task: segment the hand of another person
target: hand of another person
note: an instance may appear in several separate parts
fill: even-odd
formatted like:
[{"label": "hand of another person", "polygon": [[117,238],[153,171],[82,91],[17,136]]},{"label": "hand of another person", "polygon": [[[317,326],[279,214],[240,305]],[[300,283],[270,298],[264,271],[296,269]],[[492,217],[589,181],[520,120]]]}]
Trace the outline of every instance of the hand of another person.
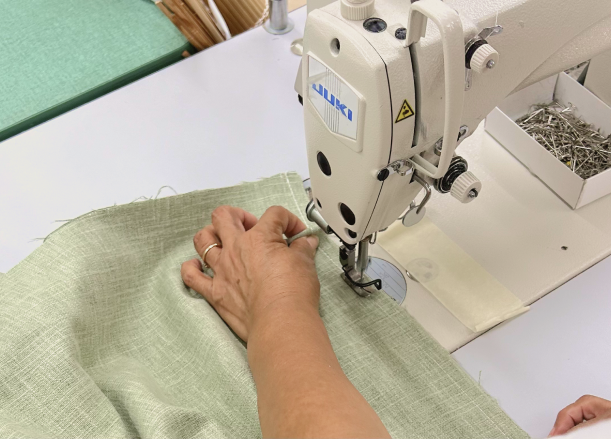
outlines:
[{"label": "hand of another person", "polygon": [[585,395],[578,399],[575,403],[571,404],[560,411],[558,415],[553,428],[549,435],[550,437],[564,434],[571,430],[588,426],[596,422],[606,419],[611,419],[611,401],[606,400],[595,396]]},{"label": "hand of another person", "polygon": [[268,209],[258,221],[254,215],[236,207],[222,206],[212,212],[212,223],[199,231],[194,238],[195,249],[201,257],[210,244],[219,244],[208,251],[205,262],[215,271],[213,279],[203,273],[200,259],[193,259],[182,264],[181,274],[185,284],[205,297],[223,319],[241,339],[247,342],[250,334],[261,320],[273,317],[276,313],[297,308],[312,307],[318,314],[319,291],[320,287],[314,262],[318,239],[315,235],[294,240],[289,247],[282,236],[292,237],[305,230],[306,226],[293,214],[283,207],[275,206]]}]

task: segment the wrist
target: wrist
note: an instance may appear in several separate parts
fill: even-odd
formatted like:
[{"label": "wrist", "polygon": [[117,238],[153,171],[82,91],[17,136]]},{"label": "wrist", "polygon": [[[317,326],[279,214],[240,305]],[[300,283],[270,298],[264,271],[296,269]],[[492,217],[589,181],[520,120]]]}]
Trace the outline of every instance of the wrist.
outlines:
[{"label": "wrist", "polygon": [[[266,312],[258,315],[251,326],[248,339],[247,350],[249,364],[256,382],[262,378],[261,372],[265,369],[265,365],[273,364],[275,373],[279,373],[283,368],[288,367],[292,370],[296,364],[309,363],[314,357],[328,364],[330,360],[323,360],[323,357],[334,356],[325,327],[317,308],[310,303],[290,300],[286,301],[277,301],[267,307]],[[328,351],[326,355],[321,355],[319,351]]]},{"label": "wrist", "polygon": [[312,298],[307,295],[282,292],[267,298],[254,305],[249,332],[249,338],[260,334],[266,337],[271,334],[272,337],[275,332],[290,329],[296,324],[301,324],[305,321],[319,320],[318,301]]},{"label": "wrist", "polygon": [[297,284],[297,282],[285,282],[277,279],[272,282],[266,282],[262,285],[255,286],[255,293],[251,297],[252,302],[249,305],[251,321],[251,326],[256,326],[261,321],[269,323],[279,317],[301,312],[306,311],[312,312],[318,315],[320,288],[319,284],[313,285],[307,283]]}]

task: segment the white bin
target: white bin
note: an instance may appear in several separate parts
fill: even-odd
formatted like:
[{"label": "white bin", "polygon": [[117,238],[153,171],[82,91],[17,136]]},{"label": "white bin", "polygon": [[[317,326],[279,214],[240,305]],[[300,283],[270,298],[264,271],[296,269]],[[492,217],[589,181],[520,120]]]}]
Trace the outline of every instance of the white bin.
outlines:
[{"label": "white bin", "polygon": [[561,73],[526,88],[508,97],[486,117],[485,129],[536,176],[571,207],[576,209],[611,193],[611,168],[586,180],[576,174],[517,125],[515,121],[528,113],[533,105],[552,103],[554,100],[565,106],[572,104],[575,108],[575,115],[596,128],[605,136],[611,134],[611,108],[580,84],[565,73]]}]

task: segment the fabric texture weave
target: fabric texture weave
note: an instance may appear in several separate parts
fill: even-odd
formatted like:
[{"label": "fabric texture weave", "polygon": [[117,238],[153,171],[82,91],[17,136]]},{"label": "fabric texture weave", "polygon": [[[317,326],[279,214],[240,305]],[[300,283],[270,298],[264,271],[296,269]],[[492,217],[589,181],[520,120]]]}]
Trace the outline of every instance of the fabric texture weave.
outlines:
[{"label": "fabric texture weave", "polygon": [[[0,279],[0,437],[123,438],[260,437],[255,386],[248,366],[246,348],[202,297],[186,288],[180,277],[180,263],[196,256],[191,239],[197,231],[208,223],[212,210],[223,203],[239,206],[259,216],[272,204],[282,205],[302,217],[307,200],[298,174],[284,174],[260,181],[223,189],[203,191],[98,210],[66,224],[48,237],[45,243]],[[321,284],[320,312],[343,370],[380,416],[392,436],[405,438],[524,438],[528,437],[422,328],[405,310],[382,292],[366,299],[357,296],[341,279],[336,245],[322,235],[316,261]]]}]

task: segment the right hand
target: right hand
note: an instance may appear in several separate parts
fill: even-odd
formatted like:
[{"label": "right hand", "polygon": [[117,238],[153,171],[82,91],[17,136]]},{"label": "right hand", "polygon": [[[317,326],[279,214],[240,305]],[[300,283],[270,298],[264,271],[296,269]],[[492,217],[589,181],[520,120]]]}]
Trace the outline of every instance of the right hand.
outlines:
[{"label": "right hand", "polygon": [[318,316],[319,282],[314,262],[314,257],[319,239],[314,235],[297,239],[288,246],[282,236],[291,237],[305,230],[306,226],[297,216],[282,207],[276,206],[269,208],[260,219],[241,209],[229,206],[221,206],[212,212],[212,223],[194,236],[194,244],[198,254],[202,255],[206,248],[214,243],[219,244],[207,253],[206,260],[214,272],[213,279],[203,273],[200,259],[193,259],[184,263],[181,272],[185,284],[202,295],[241,339],[247,342],[254,328],[263,326],[276,318],[286,318],[296,311],[310,310]]},{"label": "right hand", "polygon": [[572,430],[588,426],[605,419],[611,419],[611,401],[594,396],[588,395],[584,395],[578,399],[575,403],[569,405],[559,412],[554,426],[548,437],[562,435]]}]

